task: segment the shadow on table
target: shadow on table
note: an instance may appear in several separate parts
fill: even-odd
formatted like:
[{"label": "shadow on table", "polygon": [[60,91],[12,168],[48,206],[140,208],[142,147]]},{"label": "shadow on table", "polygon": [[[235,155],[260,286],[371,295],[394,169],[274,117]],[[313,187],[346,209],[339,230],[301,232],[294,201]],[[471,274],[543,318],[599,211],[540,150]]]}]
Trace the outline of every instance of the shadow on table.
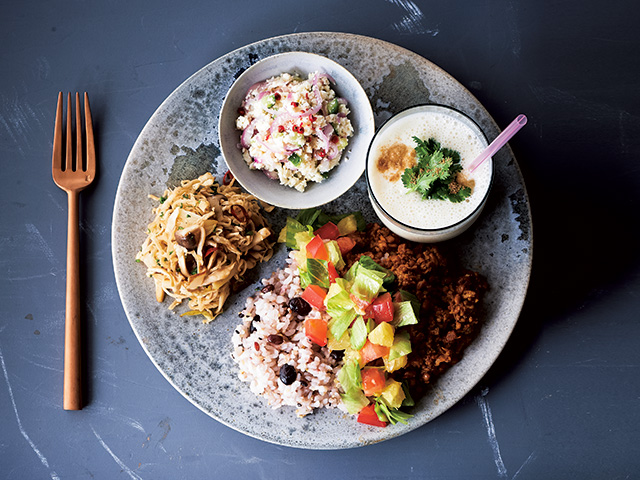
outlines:
[{"label": "shadow on table", "polygon": [[597,171],[582,173],[581,178],[575,178],[565,184],[546,184],[542,186],[527,181],[532,206],[533,228],[533,270],[527,296],[520,317],[512,335],[499,358],[487,375],[486,382],[501,377],[512,370],[527,354],[544,328],[567,319],[571,313],[589,306],[599,298],[613,292],[640,268],[640,227],[637,221],[637,203],[630,193],[638,190],[631,176],[627,177],[621,174],[615,178],[615,185],[608,184]]}]

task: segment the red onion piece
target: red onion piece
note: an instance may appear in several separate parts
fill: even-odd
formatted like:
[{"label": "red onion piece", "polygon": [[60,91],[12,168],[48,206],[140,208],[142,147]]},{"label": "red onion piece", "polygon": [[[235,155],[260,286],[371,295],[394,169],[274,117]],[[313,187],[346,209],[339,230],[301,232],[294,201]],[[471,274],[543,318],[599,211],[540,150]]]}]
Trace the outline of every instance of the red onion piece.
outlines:
[{"label": "red onion piece", "polygon": [[336,144],[332,143],[330,143],[327,152],[327,157],[330,161],[336,158],[340,152],[340,151]]},{"label": "red onion piece", "polygon": [[250,145],[250,140],[254,133],[255,129],[256,120],[254,119],[243,131],[241,135],[241,143],[242,147],[248,149]]}]

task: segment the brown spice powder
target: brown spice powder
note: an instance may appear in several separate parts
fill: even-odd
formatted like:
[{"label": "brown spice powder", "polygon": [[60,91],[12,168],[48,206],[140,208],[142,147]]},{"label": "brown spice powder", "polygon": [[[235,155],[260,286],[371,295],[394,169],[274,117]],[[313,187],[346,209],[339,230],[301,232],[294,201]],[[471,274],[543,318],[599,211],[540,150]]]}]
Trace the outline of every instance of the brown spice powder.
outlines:
[{"label": "brown spice powder", "polygon": [[417,164],[416,154],[414,149],[402,143],[395,143],[390,145],[385,145],[380,148],[380,153],[376,161],[376,166],[379,172],[383,174],[389,181],[394,182],[398,181],[406,168],[411,168]]}]

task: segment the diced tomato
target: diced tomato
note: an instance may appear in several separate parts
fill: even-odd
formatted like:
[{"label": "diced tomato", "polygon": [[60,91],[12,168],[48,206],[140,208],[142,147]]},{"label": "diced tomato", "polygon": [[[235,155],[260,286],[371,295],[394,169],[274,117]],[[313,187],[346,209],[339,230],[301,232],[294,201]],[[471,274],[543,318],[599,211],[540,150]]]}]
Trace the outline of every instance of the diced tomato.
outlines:
[{"label": "diced tomato", "polygon": [[320,346],[325,346],[327,343],[327,323],[324,319],[320,318],[307,318],[304,322],[304,328],[305,334],[309,339],[315,343]]},{"label": "diced tomato", "polygon": [[313,239],[306,245],[306,257],[315,259],[329,261],[329,256],[327,250],[321,237],[316,234]]},{"label": "diced tomato", "polygon": [[362,364],[366,365],[370,362],[379,358],[387,356],[389,353],[389,347],[374,344],[368,340],[367,340],[364,346],[360,351],[360,356],[362,360]]},{"label": "diced tomato", "polygon": [[385,374],[383,370],[379,368],[370,367],[368,368],[364,368],[361,372],[362,382],[364,394],[367,396],[375,395],[380,393],[384,390],[386,382]]},{"label": "diced tomato", "polygon": [[351,237],[345,236],[343,236],[336,239],[339,248],[342,255],[344,255],[349,252],[355,247],[356,243]]},{"label": "diced tomato", "polygon": [[358,415],[357,420],[360,423],[366,424],[379,427],[386,427],[387,423],[380,420],[378,417],[373,404],[370,404],[363,408]]},{"label": "diced tomato", "polygon": [[332,262],[329,262],[327,266],[329,277],[329,279],[330,283],[334,283],[335,281],[339,276],[336,269]]},{"label": "diced tomato", "polygon": [[336,240],[340,236],[340,232],[337,226],[333,222],[329,222],[324,225],[313,232],[320,237],[325,240]]},{"label": "diced tomato", "polygon": [[325,289],[317,285],[311,284],[304,291],[301,296],[305,300],[312,306],[319,310],[325,310],[324,301],[327,293]]},{"label": "diced tomato", "polygon": [[394,309],[391,294],[386,292],[375,299],[365,310],[367,318],[373,318],[376,323],[387,322],[391,322],[394,317]]},{"label": "diced tomato", "polygon": [[369,302],[366,301],[361,298],[357,295],[353,294],[349,294],[350,298],[356,306],[357,309],[364,313],[369,305]]}]

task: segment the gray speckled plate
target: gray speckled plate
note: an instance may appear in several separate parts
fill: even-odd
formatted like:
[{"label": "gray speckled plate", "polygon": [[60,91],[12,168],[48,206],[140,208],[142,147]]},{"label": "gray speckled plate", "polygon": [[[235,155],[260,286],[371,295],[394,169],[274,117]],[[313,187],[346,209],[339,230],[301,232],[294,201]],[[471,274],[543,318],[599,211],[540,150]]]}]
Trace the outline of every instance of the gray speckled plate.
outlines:
[{"label": "gray speckled plate", "polygon": [[[361,425],[336,410],[324,410],[299,420],[291,407],[272,410],[237,379],[237,370],[230,356],[230,339],[246,297],[255,291],[252,286],[228,300],[226,313],[207,326],[196,317],[182,317],[167,310],[168,302],[157,304],[152,280],[146,277],[143,266],[132,261],[145,237],[146,226],[152,219],[150,193],[158,195],[183,179],[192,179],[208,170],[221,177],[227,169],[218,147],[217,119],[227,89],[242,71],[258,60],[283,51],[307,51],[322,54],[342,64],[359,79],[371,100],[378,126],[396,111],[421,102],[450,105],[470,115],[492,140],[500,131],[483,106],[451,76],[420,56],[392,44],[366,37],[337,33],[303,33],[268,39],[239,49],[217,59],[190,77],[163,102],[140,134],[125,165],[117,193],[113,217],[112,244],[115,274],[123,306],[133,329],[147,354],[170,383],[196,406],[219,421],[243,433],[273,443],[311,449],[338,449],[365,445],[396,437],[427,423],[454,405],[482,378],[501,352],[518,318],[528,286],[532,256],[532,231],[530,209],[523,179],[511,150],[505,147],[494,157],[496,176],[489,201],[480,219],[472,229],[452,243],[466,265],[485,274],[492,286],[486,301],[487,315],[480,335],[467,350],[462,361],[443,375],[418,405],[408,426],[396,425],[382,429]],[[324,207],[330,212],[361,210],[369,220],[376,220],[368,201],[363,177],[346,194]],[[286,254],[281,245],[272,261],[258,267],[256,281],[282,265]],[[269,217],[276,228],[280,228],[291,211],[279,210]]]}]

